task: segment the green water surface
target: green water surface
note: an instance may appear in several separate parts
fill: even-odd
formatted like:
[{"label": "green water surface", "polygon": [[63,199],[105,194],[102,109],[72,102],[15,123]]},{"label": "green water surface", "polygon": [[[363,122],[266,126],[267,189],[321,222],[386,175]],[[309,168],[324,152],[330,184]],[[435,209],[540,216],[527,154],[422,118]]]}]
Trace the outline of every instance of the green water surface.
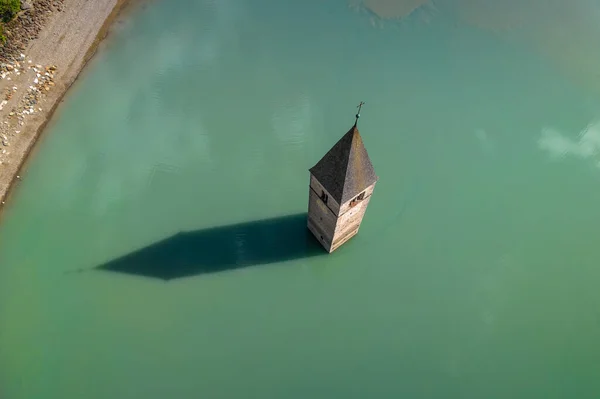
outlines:
[{"label": "green water surface", "polygon": [[[373,26],[369,13],[352,9],[344,0],[324,1],[227,0],[151,1],[122,23],[72,91],[25,170],[0,225],[0,395],[1,399],[332,398],[596,399],[600,397],[600,212],[600,93],[575,80],[526,43],[465,24],[441,9],[425,24],[417,13],[403,21]],[[358,101],[365,101],[359,128],[380,179],[359,234],[330,256],[316,250],[305,231],[303,218],[308,204],[308,169],[350,128]]]}]

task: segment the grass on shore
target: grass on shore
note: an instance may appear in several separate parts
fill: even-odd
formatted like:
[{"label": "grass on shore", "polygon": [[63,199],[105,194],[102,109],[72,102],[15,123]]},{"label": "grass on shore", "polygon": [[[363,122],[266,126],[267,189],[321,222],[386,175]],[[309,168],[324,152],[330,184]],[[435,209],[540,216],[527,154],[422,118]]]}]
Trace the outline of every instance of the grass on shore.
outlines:
[{"label": "grass on shore", "polygon": [[14,18],[20,10],[21,4],[21,0],[0,0],[0,18],[2,22],[0,24],[0,42],[3,43],[6,41],[6,37],[4,34],[4,23],[8,22]]}]

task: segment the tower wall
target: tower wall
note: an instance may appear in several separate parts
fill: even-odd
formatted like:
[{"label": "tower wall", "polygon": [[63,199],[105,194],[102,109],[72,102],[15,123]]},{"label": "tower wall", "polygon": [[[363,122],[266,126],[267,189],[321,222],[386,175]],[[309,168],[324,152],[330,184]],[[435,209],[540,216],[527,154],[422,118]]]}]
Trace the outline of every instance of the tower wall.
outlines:
[{"label": "tower wall", "polygon": [[[371,197],[375,184],[367,188],[364,192],[364,198],[356,203],[352,206],[350,201],[337,208],[345,212],[338,215],[331,208],[331,204],[337,205],[330,195],[316,179],[311,176],[311,183],[309,193],[308,228],[321,244],[328,252],[332,252],[352,237],[357,234]],[[329,197],[326,205],[321,198],[321,192],[325,192]]]},{"label": "tower wall", "polygon": [[[350,205],[352,201],[353,200],[350,200],[340,206],[338,211],[337,214],[341,215],[348,211],[351,207]],[[365,200],[372,195],[373,192],[375,187],[376,183],[374,183],[363,191]]]},{"label": "tower wall", "polygon": [[310,186],[315,192],[319,197],[323,190],[328,196],[327,206],[331,209],[334,214],[338,215],[340,210],[340,205],[330,194],[315,177],[311,173],[310,178]]},{"label": "tower wall", "polygon": [[[308,225],[308,228],[325,249],[329,252],[330,250],[333,239],[337,221],[337,215],[321,200],[320,195],[321,191],[315,191],[312,184],[309,189]],[[330,194],[323,189],[328,195]],[[332,200],[329,198],[328,202]]]},{"label": "tower wall", "polygon": [[341,209],[346,211],[338,216],[331,247],[329,252],[332,252],[351,238],[358,233],[361,224],[373,192],[375,183],[364,191],[364,198],[356,203],[352,206],[349,204],[353,201],[349,201],[342,205]]}]

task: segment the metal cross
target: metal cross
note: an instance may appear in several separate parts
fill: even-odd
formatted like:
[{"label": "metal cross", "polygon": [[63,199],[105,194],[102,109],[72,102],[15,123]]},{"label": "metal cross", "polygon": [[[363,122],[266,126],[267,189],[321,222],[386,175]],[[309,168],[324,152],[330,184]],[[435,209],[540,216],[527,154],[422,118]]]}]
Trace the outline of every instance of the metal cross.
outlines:
[{"label": "metal cross", "polygon": [[358,106],[357,105],[358,111],[356,115],[356,118],[355,125],[357,124],[358,120],[360,117],[360,113],[362,106],[365,104],[362,100]]}]

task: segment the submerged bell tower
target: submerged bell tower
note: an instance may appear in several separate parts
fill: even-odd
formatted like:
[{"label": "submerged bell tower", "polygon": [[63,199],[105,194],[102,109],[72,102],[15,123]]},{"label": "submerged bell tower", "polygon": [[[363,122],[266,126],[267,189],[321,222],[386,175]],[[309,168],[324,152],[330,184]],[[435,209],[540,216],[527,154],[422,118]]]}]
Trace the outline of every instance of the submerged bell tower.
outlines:
[{"label": "submerged bell tower", "polygon": [[357,126],[363,101],[358,106],[355,122],[348,132],[329,150],[317,164],[310,169],[310,179],[308,221],[308,228],[326,250],[331,253],[357,234],[378,178],[365,148]]}]

